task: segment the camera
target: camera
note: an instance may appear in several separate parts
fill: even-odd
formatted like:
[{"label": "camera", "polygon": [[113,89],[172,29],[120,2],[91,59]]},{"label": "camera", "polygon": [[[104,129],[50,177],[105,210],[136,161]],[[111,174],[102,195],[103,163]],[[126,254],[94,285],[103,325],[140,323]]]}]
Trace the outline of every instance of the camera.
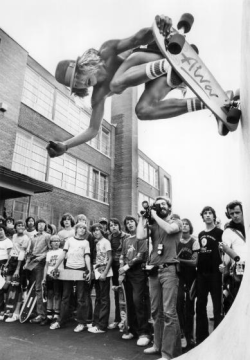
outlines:
[{"label": "camera", "polygon": [[161,242],[159,245],[158,243],[157,252],[158,255],[162,255],[163,253],[164,246]]},{"label": "camera", "polygon": [[140,214],[143,215],[144,218],[148,219],[149,223],[152,223],[154,221],[151,215],[151,211],[152,209],[156,211],[156,206],[153,204],[151,207],[147,201],[143,201],[142,204],[142,206],[144,210],[140,211]]}]

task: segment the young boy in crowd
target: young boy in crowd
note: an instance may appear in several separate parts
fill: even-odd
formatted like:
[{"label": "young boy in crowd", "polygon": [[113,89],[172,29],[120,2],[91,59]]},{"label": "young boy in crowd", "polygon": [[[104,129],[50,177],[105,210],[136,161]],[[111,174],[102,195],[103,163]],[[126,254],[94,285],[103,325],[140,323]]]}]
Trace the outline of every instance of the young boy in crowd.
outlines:
[{"label": "young boy in crowd", "polygon": [[110,277],[113,275],[111,266],[112,262],[112,253],[110,241],[104,237],[104,231],[102,225],[98,223],[92,225],[91,230],[96,240],[96,255],[94,267],[95,279],[96,300],[95,302],[94,317],[93,326],[88,328],[88,331],[92,333],[104,333],[108,326],[109,317],[110,313]]},{"label": "young boy in crowd", "polygon": [[[25,223],[21,220],[19,220],[15,223],[14,228],[16,233],[13,236],[13,246],[10,252],[10,257],[6,265],[7,269],[7,281],[10,282],[14,280],[20,284],[22,284],[23,272],[23,268],[25,260],[25,257],[30,241],[29,237],[25,233]],[[18,285],[20,290],[18,301],[12,317],[8,317],[4,322],[14,322],[18,320],[20,311],[22,298],[22,294],[21,285]]]},{"label": "young boy in crowd", "polygon": [[[113,270],[112,282],[113,286],[119,286],[119,269],[120,265],[119,260],[121,255],[123,242],[125,238],[129,236],[129,235],[122,231],[120,221],[116,218],[110,218],[108,225],[108,229],[110,233],[109,238],[111,243],[112,253],[112,272]],[[117,291],[114,292],[115,302],[115,315],[114,322],[108,325],[108,329],[113,329],[118,328],[119,324],[121,320],[119,302],[119,295]]]},{"label": "young boy in crowd", "polygon": [[[63,253],[63,249],[59,248],[60,246],[60,239],[58,235],[52,235],[50,239],[50,244],[52,249],[47,253],[46,258],[46,262],[45,266],[44,271],[43,285],[46,285],[47,291],[47,322],[52,322],[50,321],[55,320],[59,319],[61,302],[62,292],[62,288],[63,282],[57,279],[54,279],[52,273],[57,262],[59,258]],[[63,263],[61,263],[58,269],[63,269]],[[44,325],[47,323],[45,322],[42,324]]]},{"label": "young boy in crowd", "polygon": [[37,234],[37,231],[35,227],[35,218],[31,216],[30,216],[25,220],[26,226],[25,234],[30,238],[30,239],[34,237],[35,234]]},{"label": "young boy in crowd", "polygon": [[62,217],[60,223],[60,224],[63,229],[58,232],[58,235],[61,241],[61,247],[63,248],[65,243],[68,238],[73,237],[75,236],[75,232],[74,228],[75,222],[74,217],[69,213],[65,213]]},{"label": "young boy in crowd", "polygon": [[38,219],[36,222],[35,227],[37,231],[33,238],[31,238],[30,246],[26,262],[24,268],[31,272],[28,276],[30,281],[29,286],[36,280],[36,289],[37,301],[36,306],[37,316],[29,321],[32,323],[39,323],[46,322],[46,309],[43,301],[42,290],[42,283],[47,252],[50,248],[49,239],[50,241],[50,235],[46,232],[47,228],[46,220],[42,219]]},{"label": "young boy in crowd", "polygon": [[181,339],[182,347],[184,348],[188,346],[189,349],[195,345],[194,338],[194,299],[190,299],[189,292],[193,283],[196,278],[196,267],[198,259],[198,252],[200,248],[198,240],[192,236],[193,232],[193,228],[192,224],[190,220],[186,218],[182,219],[183,226],[182,231],[182,236],[179,243],[177,248],[178,258],[180,262],[179,281],[178,295],[177,302],[177,310],[181,331]]},{"label": "young boy in crowd", "polygon": [[[6,264],[7,264],[10,257],[10,252],[13,246],[13,244],[11,240],[6,236],[6,228],[4,224],[0,224],[0,265],[1,271],[3,268],[5,273],[6,271]],[[6,287],[4,284],[4,287],[0,289],[0,321],[4,320],[4,307],[5,309],[4,295],[6,291]]]},{"label": "young boy in crowd", "polygon": [[142,268],[142,264],[146,262],[148,251],[147,246],[147,242],[143,240],[138,241],[136,235],[137,221],[133,216],[127,215],[124,220],[124,224],[125,230],[131,235],[125,239],[124,238],[120,260],[120,264],[119,275],[125,275],[125,282],[124,282],[128,306],[128,321],[130,330],[129,334],[123,334],[122,338],[126,340],[132,339],[134,336],[138,336],[137,346],[147,346],[150,342],[150,332],[148,320],[148,309],[145,297],[147,282],[147,277],[146,273]]},{"label": "young boy in crowd", "polygon": [[110,234],[110,232],[108,228],[108,219],[104,217],[103,217],[99,219],[99,223],[102,225],[104,234],[103,236],[108,239],[108,238]]},{"label": "young boy in crowd", "polygon": [[197,291],[196,314],[196,340],[197,346],[209,336],[209,327],[207,313],[207,303],[208,295],[210,292],[212,298],[214,318],[214,329],[218,326],[222,319],[221,309],[222,305],[221,303],[222,295],[222,278],[219,267],[222,262],[220,257],[219,244],[221,243],[223,231],[216,226],[216,211],[210,206],[205,206],[202,210],[200,214],[205,224],[205,229],[199,233],[198,237],[200,248],[197,266]]},{"label": "young boy in crowd", "polygon": [[[86,227],[86,231],[84,237],[89,243],[90,251],[91,270],[91,274],[92,274],[92,266],[95,255],[95,239],[93,235],[88,229],[87,219],[86,215],[82,214],[78,214],[76,217],[76,224],[81,223],[85,225]],[[92,290],[94,286],[94,278],[93,280],[91,275],[90,282],[85,282],[85,284],[86,290],[88,294],[89,298],[88,299],[88,311],[87,322],[88,324],[92,324],[93,320],[93,309],[91,295]]]},{"label": "young boy in crowd", "polygon": [[76,319],[78,323],[73,332],[81,332],[87,329],[88,298],[88,293],[86,292],[85,281],[90,281],[90,254],[89,243],[84,237],[86,230],[86,225],[79,223],[75,227],[75,236],[68,238],[64,246],[63,253],[59,257],[54,268],[54,273],[56,273],[67,254],[65,269],[68,269],[76,271],[85,271],[86,277],[81,280],[74,282],[73,280],[62,280],[63,284],[63,292],[61,304],[60,316],[50,327],[51,330],[59,329],[67,320],[70,307],[70,297],[73,289],[74,283],[76,284],[77,305],[76,314]]},{"label": "young boy in crowd", "polygon": [[13,236],[15,232],[14,226],[15,222],[14,218],[12,216],[8,216],[5,221],[6,231],[6,236],[8,236],[8,238],[12,240]]}]

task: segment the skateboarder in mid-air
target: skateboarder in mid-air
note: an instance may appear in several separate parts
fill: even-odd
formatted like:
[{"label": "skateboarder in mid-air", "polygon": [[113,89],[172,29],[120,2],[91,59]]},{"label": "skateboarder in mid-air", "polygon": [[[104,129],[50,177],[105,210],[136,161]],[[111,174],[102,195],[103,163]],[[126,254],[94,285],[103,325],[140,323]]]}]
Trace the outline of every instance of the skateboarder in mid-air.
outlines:
[{"label": "skateboarder in mid-air", "polygon": [[[169,118],[184,114],[188,112],[204,109],[203,103],[198,98],[186,99],[171,99],[163,100],[168,93],[175,87],[184,88],[184,85],[174,72],[166,59],[164,59],[159,49],[154,41],[152,27],[142,29],[132,36],[121,40],[110,40],[105,42],[98,51],[94,49],[90,49],[83,53],[84,54],[75,61],[69,60],[60,61],[57,67],[55,76],[58,82],[70,87],[72,93],[80,97],[86,96],[88,92],[88,88],[93,87],[93,91],[91,99],[92,108],[92,112],[89,126],[87,130],[63,142],[56,142],[50,141],[47,147],[50,157],[54,157],[59,156],[66,152],[68,149],[87,142],[96,136],[100,127],[104,112],[104,105],[107,97],[113,94],[121,94],[125,89],[145,83],[145,89],[138,102],[135,109],[138,118],[142,120],[152,120]],[[156,15],[156,21],[157,25],[163,36],[168,36],[172,27],[172,21],[169,17]]]}]

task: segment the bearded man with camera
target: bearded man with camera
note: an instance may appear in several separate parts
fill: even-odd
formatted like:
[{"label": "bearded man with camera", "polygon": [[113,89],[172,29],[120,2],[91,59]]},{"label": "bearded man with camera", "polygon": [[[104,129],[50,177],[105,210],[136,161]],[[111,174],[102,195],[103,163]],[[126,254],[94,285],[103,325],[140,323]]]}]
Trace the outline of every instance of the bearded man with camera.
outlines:
[{"label": "bearded man with camera", "polygon": [[144,354],[161,354],[161,359],[167,359],[169,360],[181,355],[181,335],[176,306],[179,281],[178,274],[179,261],[177,259],[177,246],[180,240],[182,231],[182,222],[176,218],[171,218],[171,203],[170,199],[164,196],[160,196],[155,199],[154,205],[150,208],[150,216],[151,218],[150,225],[147,224],[147,217],[143,214],[139,214],[139,221],[137,229],[137,239],[147,239],[147,228],[149,227],[152,244],[152,250],[149,263],[153,268],[149,276],[149,281],[151,304],[151,311],[154,322],[154,343],[152,347],[144,350]]}]

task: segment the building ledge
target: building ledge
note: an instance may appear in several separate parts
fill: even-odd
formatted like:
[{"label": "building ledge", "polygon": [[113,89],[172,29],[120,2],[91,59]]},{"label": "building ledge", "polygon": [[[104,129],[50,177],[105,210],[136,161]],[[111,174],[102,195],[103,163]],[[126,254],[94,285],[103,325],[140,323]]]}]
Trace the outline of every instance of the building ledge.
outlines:
[{"label": "building ledge", "polygon": [[26,196],[31,196],[35,194],[47,192],[53,192],[53,186],[45,182],[32,178],[28,176],[9,169],[2,166],[0,166],[0,196],[1,200]]}]

